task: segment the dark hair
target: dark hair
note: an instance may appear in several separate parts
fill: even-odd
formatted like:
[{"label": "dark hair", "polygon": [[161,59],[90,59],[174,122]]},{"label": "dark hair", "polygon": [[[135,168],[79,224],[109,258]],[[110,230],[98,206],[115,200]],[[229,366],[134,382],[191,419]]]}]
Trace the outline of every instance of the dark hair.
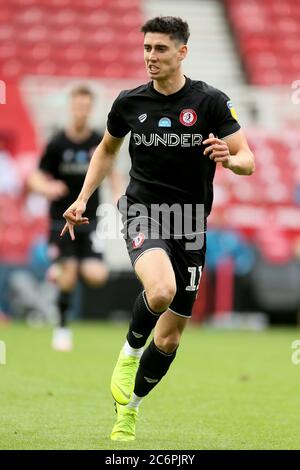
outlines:
[{"label": "dark hair", "polygon": [[179,17],[165,16],[158,16],[160,17],[155,17],[149,20],[142,26],[141,30],[144,34],[148,33],[161,33],[169,35],[171,39],[179,41],[184,44],[187,44],[190,34],[189,28],[188,24]]},{"label": "dark hair", "polygon": [[77,96],[89,96],[91,99],[92,101],[94,98],[94,94],[90,88],[88,86],[84,85],[79,85],[72,89],[72,90],[70,94],[71,97],[73,98]]}]

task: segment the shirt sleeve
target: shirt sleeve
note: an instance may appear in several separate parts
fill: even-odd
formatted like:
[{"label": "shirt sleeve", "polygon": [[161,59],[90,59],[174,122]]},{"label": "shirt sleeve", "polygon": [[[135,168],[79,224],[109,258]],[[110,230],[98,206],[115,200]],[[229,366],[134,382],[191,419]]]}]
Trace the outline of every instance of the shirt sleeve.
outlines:
[{"label": "shirt sleeve", "polygon": [[58,150],[56,146],[53,141],[50,141],[47,145],[41,158],[39,165],[39,169],[53,176],[53,177],[57,177],[58,165],[58,160],[57,162],[58,154]]},{"label": "shirt sleeve", "polygon": [[108,115],[107,124],[107,128],[110,134],[115,137],[120,138],[124,137],[130,130],[130,128],[126,122],[124,118],[124,112],[122,112],[121,105],[120,94],[114,102],[110,111]]},{"label": "shirt sleeve", "polygon": [[230,99],[226,94],[222,92],[218,92],[214,99],[212,107],[212,114],[211,118],[212,124],[212,132],[219,138],[223,138],[232,134],[238,131],[241,127],[238,122],[237,114]]}]

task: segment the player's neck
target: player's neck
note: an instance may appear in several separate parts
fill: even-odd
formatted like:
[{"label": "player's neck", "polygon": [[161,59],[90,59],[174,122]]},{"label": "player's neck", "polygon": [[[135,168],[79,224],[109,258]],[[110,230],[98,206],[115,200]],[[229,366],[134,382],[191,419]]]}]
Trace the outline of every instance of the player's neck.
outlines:
[{"label": "player's neck", "polygon": [[175,93],[179,91],[180,89],[184,87],[186,81],[186,77],[182,74],[181,74],[176,77],[173,77],[168,79],[164,81],[158,81],[154,80],[153,82],[153,86],[155,90],[162,94],[166,95],[170,95]]},{"label": "player's neck", "polygon": [[78,142],[82,141],[86,139],[91,135],[91,131],[89,127],[85,126],[81,127],[77,127],[76,125],[70,125],[65,131],[67,136],[72,140],[76,142],[78,141]]}]

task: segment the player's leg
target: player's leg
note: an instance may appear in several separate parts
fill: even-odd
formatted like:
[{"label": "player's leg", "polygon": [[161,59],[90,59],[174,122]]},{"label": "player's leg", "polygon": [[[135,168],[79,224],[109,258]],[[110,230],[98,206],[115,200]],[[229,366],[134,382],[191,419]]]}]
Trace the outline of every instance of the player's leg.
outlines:
[{"label": "player's leg", "polygon": [[72,337],[72,333],[68,326],[67,314],[70,304],[72,293],[77,281],[78,273],[78,263],[76,259],[71,258],[67,258],[56,263],[53,277],[58,287],[58,303],[59,323],[53,334],[52,346],[56,350],[65,351],[69,351],[73,348]]},{"label": "player's leg", "polygon": [[117,406],[118,418],[111,436],[112,440],[133,440],[135,437],[135,424],[138,413],[139,406],[143,397],[147,395],[160,381],[167,372],[176,355],[181,336],[191,314],[192,308],[196,295],[204,262],[205,248],[192,252],[186,252],[182,244],[173,242],[173,253],[172,264],[176,278],[177,291],[167,311],[162,314],[156,324],[154,334],[154,338],[146,349],[141,357],[135,380],[134,390],[130,402],[125,406]]},{"label": "player's leg", "polygon": [[168,307],[171,303],[176,293],[176,279],[170,259],[166,251],[158,247],[145,251],[137,260],[134,266],[135,272],[144,287],[144,291],[139,295],[134,306],[132,319],[129,328],[127,339],[130,345],[134,348],[139,348],[144,346],[159,317]]},{"label": "player's leg", "polygon": [[145,251],[140,254],[135,264],[135,271],[138,277],[141,281],[145,290],[139,294],[134,304],[132,317],[127,335],[127,340],[122,348],[115,368],[112,375],[111,384],[111,391],[114,398],[118,403],[124,405],[129,402],[133,391],[135,376],[139,361],[145,344],[159,317],[167,308],[172,301],[176,291],[176,287],[175,278],[171,262],[165,250],[155,247],[145,249]]},{"label": "player's leg", "polygon": [[134,392],[130,401],[126,406],[117,404],[116,406],[117,412],[117,420],[113,428],[111,435],[111,440],[122,441],[130,441],[135,439],[135,428],[140,404],[142,400],[160,381],[167,372],[176,355],[177,348],[179,344],[182,333],[189,319],[178,316],[169,310],[166,310],[159,318],[156,324],[154,334],[154,338],[142,354],[135,378]]},{"label": "player's leg", "polygon": [[173,265],[176,278],[177,291],[167,311],[161,315],[156,325],[153,339],[142,355],[136,377],[133,398],[137,404],[140,398],[146,396],[162,378],[167,372],[175,357],[182,333],[191,315],[192,309],[197,293],[204,264],[205,254],[205,242],[199,250],[186,251],[184,242],[174,240],[172,244],[173,252]]},{"label": "player's leg", "polygon": [[[145,289],[137,298],[134,308],[125,345],[121,351],[112,379],[112,391],[118,402],[116,406],[117,414],[117,419],[111,434],[111,440],[126,441],[135,440],[135,425],[141,397],[136,394],[132,394],[137,375],[137,369],[142,375],[144,369],[139,362],[140,357],[145,358],[143,362],[147,365],[149,353],[149,346],[142,355],[145,343],[154,327],[161,323],[161,319],[167,314],[166,310],[172,301],[176,292],[176,285],[174,272],[168,254],[161,248],[144,251],[135,264],[135,271]],[[168,355],[164,354],[159,360],[163,365],[163,370],[158,373],[164,375],[166,371],[166,363],[169,365],[173,359],[174,354]],[[120,387],[128,392],[124,401],[124,391],[120,396]],[[150,351],[150,361],[153,361],[152,345]],[[179,332],[184,328],[178,326]],[[154,361],[157,360],[154,350]],[[119,403],[122,398],[123,404]],[[137,391],[141,393],[138,387]]]},{"label": "player's leg", "polygon": [[154,337],[147,348],[142,355],[136,377],[134,389],[135,401],[136,404],[140,402],[139,398],[146,396],[160,381],[167,372],[171,364],[175,358],[177,349],[179,345],[181,336],[188,321],[188,318],[174,314],[170,309],[162,314],[157,323],[154,332]]},{"label": "player's leg", "polygon": [[107,267],[103,261],[99,259],[93,258],[86,258],[81,261],[79,271],[81,277],[85,283],[92,287],[100,287],[104,285],[107,281],[109,273]]},{"label": "player's leg", "polygon": [[83,227],[78,237],[78,246],[77,255],[80,260],[80,265],[79,272],[82,279],[85,283],[92,287],[101,287],[107,282],[108,276],[108,269],[103,260],[103,245],[97,234],[95,220],[88,225]]},{"label": "player's leg", "polygon": [[68,326],[68,320],[67,315],[70,305],[72,294],[78,278],[78,258],[77,254],[78,248],[78,240],[73,241],[68,237],[60,237],[60,233],[63,225],[62,221],[50,220],[51,225],[50,232],[48,253],[53,263],[48,272],[48,278],[56,284],[58,289],[58,293],[57,302],[59,318],[58,325],[53,334],[52,345],[54,349],[62,351],[70,351],[73,345],[72,338],[72,333]]}]

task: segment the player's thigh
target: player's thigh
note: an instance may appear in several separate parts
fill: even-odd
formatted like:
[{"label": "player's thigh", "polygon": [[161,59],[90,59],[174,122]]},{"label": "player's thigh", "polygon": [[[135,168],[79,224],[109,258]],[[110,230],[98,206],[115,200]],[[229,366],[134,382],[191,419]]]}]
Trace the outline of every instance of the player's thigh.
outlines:
[{"label": "player's thigh", "polygon": [[166,251],[160,247],[147,250],[141,254],[134,265],[134,267],[136,274],[141,281],[147,293],[159,290],[166,290],[170,291],[170,294],[174,296],[176,291],[176,281],[174,271],[169,257]]},{"label": "player's thigh", "polygon": [[100,259],[94,258],[88,258],[81,260],[80,267],[80,274],[83,280],[88,284],[92,286],[100,286],[106,282],[108,278],[108,269],[104,262]]},{"label": "player's thigh", "polygon": [[126,228],[125,239],[129,256],[134,269],[137,276],[143,285],[148,303],[151,309],[156,312],[161,312],[166,310],[172,301],[176,291],[176,281],[171,261],[169,248],[167,240],[163,239],[157,224],[153,227],[149,218],[137,218],[130,222],[130,226],[125,224]]},{"label": "player's thigh", "polygon": [[172,302],[169,306],[169,310],[176,316],[186,318],[191,317],[193,307],[197,294],[205,261],[205,253],[206,245],[204,244],[200,250],[186,250],[181,241],[175,241],[173,249],[173,265],[176,279],[177,289],[176,295],[174,297]]}]

